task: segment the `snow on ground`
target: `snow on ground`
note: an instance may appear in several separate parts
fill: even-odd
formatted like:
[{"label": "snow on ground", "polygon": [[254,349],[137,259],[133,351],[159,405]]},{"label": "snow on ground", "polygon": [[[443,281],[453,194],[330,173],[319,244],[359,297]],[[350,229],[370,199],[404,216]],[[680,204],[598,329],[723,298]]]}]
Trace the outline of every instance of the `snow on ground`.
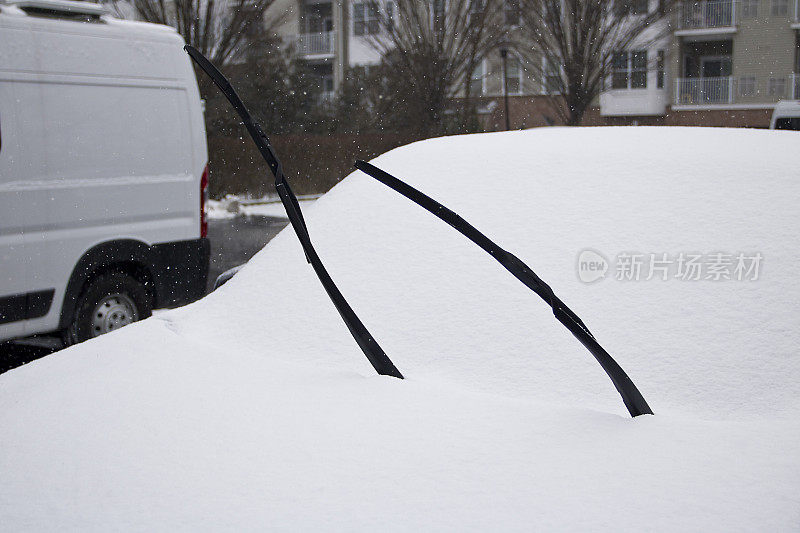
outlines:
[{"label": "snow on ground", "polygon": [[[287,218],[285,209],[283,205],[280,201],[274,201],[274,202],[245,205],[241,205],[240,209],[240,213],[246,216],[256,216],[279,217]],[[313,202],[313,200],[300,200],[301,209],[307,209]]]},{"label": "snow on ground", "polygon": [[225,219],[234,218],[238,213],[238,207],[235,209],[228,209],[230,203],[227,198],[222,200],[213,200],[211,199],[207,200],[205,209],[207,217],[212,220],[217,219]]},{"label": "snow on ground", "polygon": [[[374,163],[437,198],[529,264],[583,320],[638,385],[657,415],[630,419],[609,380],[589,354],[553,317],[547,306],[474,245],[424,211],[358,171],[304,211],[312,239],[340,288],[407,380],[375,376],[306,262],[291,229],[281,233],[226,285],[203,300],[0,375],[0,522],[15,530],[61,527],[86,529],[565,530],[732,530],[791,531],[800,524],[800,360],[796,325],[800,302],[796,255],[799,137],[793,132],[671,128],[592,128],[539,130],[443,138],[408,145],[378,157]],[[659,280],[620,281],[614,278],[626,254],[762,255],[757,280]],[[575,273],[578,254],[588,248],[610,259],[608,278],[587,285]]]},{"label": "snow on ground", "polygon": [[[209,219],[226,219],[233,218],[240,215],[249,216],[255,216],[278,217],[287,218],[285,210],[279,198],[267,198],[256,200],[245,199],[234,195],[229,195],[221,200],[208,200],[206,210],[207,215]],[[302,208],[306,208],[312,204],[320,195],[309,195],[311,196],[300,197],[299,202]]]}]

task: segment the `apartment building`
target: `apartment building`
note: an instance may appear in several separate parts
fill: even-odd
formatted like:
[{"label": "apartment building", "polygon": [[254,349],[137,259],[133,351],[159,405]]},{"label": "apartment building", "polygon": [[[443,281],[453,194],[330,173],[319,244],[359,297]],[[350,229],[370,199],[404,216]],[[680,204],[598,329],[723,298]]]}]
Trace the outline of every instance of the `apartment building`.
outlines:
[{"label": "apartment building", "polygon": [[663,90],[660,104],[649,109],[650,113],[641,113],[642,94],[651,93],[653,88],[649,85],[638,90],[611,90],[600,99],[600,122],[629,123],[634,120],[640,123],[766,127],[772,111],[779,100],[800,98],[800,0],[705,0],[680,3],[670,22],[670,36],[664,59],[668,66],[662,75],[658,56],[656,90]]},{"label": "apartment building", "polygon": [[727,116],[736,117],[737,125],[762,126],[779,99],[800,99],[800,0],[708,0],[683,3],[675,16],[672,46],[674,57],[671,66],[671,111],[678,116],[683,112],[700,113],[711,121]]},{"label": "apartment building", "polygon": [[[277,0],[266,13],[266,17],[274,17],[280,20],[278,34],[284,44],[292,47],[294,51],[310,68],[318,76],[323,98],[332,98],[342,81],[349,67],[378,64],[381,56],[370,43],[370,38],[380,33],[378,18],[370,7],[372,2],[347,0]],[[382,5],[391,7],[391,1]]]},{"label": "apartment building", "polygon": [[[774,104],[783,99],[800,99],[800,0],[698,0],[680,3],[667,21],[641,38],[642,45],[616,53],[605,91],[584,119],[586,124],[725,125],[732,126],[767,127]],[[324,95],[332,97],[346,74],[347,67],[375,64],[381,59],[370,43],[370,37],[380,34],[378,19],[367,0],[277,0],[266,16],[284,16],[279,32],[284,42],[292,44],[296,52],[318,75]],[[501,98],[505,93],[509,94],[511,126],[515,128],[552,124],[558,122],[548,103],[554,92],[551,76],[558,76],[558,68],[543,74],[541,68],[532,68],[522,56],[509,52],[505,71],[499,51],[484,58],[469,80],[471,95],[478,96],[486,129],[499,129],[504,122]],[[519,24],[518,2],[507,0],[509,8],[504,15],[504,22],[514,33]],[[641,0],[632,4],[638,9],[659,9],[659,0]],[[391,12],[391,0],[380,5]]]}]

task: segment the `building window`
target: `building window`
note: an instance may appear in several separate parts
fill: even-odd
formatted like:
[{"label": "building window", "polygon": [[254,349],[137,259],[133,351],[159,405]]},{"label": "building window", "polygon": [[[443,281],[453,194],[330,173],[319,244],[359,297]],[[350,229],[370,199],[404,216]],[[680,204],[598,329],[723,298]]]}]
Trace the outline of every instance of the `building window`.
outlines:
[{"label": "building window", "polygon": [[562,82],[561,75],[561,68],[555,61],[542,57],[542,70],[543,74],[542,83],[542,89],[544,94],[560,94]]},{"label": "building window", "polygon": [[483,95],[483,88],[485,76],[484,75],[484,61],[480,61],[476,67],[473,71],[470,80],[470,96],[479,96]]},{"label": "building window", "polygon": [[628,78],[629,74],[628,67],[628,52],[618,52],[613,55],[612,62],[612,89],[628,89]]},{"label": "building window", "polygon": [[744,76],[739,79],[739,95],[745,97],[755,96],[756,92],[756,80],[755,76]]},{"label": "building window", "polygon": [[647,50],[642,51],[635,51],[631,52],[631,89],[639,89],[647,87],[647,75],[648,71],[647,58]]},{"label": "building window", "polygon": [[612,89],[642,89],[647,87],[647,76],[648,72],[647,55],[647,50],[638,50],[636,51],[615,53],[612,58]]},{"label": "building window", "polygon": [[520,8],[520,0],[505,0],[504,6],[504,10],[505,22],[507,26],[519,26],[520,24],[521,11]]},{"label": "building window", "polygon": [[663,89],[665,85],[665,54],[664,50],[658,50],[657,55],[657,89]]},{"label": "building window", "polygon": [[761,0],[741,0],[741,14],[743,18],[754,18],[758,17],[758,7]]},{"label": "building window", "polygon": [[788,15],[789,9],[789,0],[772,0],[771,12],[772,16],[784,16]]},{"label": "building window", "polygon": [[371,2],[358,2],[353,4],[353,32],[355,36],[374,35],[379,32],[379,20],[376,5]]},{"label": "building window", "polygon": [[768,95],[782,97],[786,95],[786,84],[787,86],[786,78],[769,78],[768,83]]},{"label": "building window", "polygon": [[509,52],[507,59],[505,83],[505,88],[508,95],[522,95],[523,71],[522,64],[518,56]]}]

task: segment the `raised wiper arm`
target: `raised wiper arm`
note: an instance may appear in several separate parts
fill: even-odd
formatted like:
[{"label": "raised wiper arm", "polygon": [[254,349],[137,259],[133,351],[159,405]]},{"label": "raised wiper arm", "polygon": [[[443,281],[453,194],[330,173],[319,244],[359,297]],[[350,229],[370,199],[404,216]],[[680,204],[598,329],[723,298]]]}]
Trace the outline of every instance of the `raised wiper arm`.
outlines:
[{"label": "raised wiper arm", "polygon": [[360,160],[355,163],[355,167],[417,204],[448,224],[488,253],[519,280],[542,298],[552,309],[554,315],[592,354],[609,376],[632,417],[653,413],[649,406],[636,386],[622,368],[600,345],[579,317],[556,296],[550,287],[516,256],[504,250],[457,214],[413,187],[373,165]]},{"label": "raised wiper arm", "polygon": [[372,336],[347,302],[335,284],[322,263],[311,242],[299,203],[286,178],[282,166],[269,141],[260,126],[252,117],[243,102],[223,74],[194,47],[186,45],[185,50],[204,72],[208,75],[229,101],[239,115],[252,138],[275,178],[275,187],[285,208],[291,224],[300,241],[307,260],[312,266],[326,291],[358,345],[378,373],[403,379],[402,375]]}]

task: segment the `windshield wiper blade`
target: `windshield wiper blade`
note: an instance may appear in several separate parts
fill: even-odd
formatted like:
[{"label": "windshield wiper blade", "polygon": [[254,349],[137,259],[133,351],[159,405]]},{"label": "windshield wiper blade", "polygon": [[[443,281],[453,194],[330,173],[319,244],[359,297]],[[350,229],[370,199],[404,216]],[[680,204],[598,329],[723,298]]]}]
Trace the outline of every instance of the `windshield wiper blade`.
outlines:
[{"label": "windshield wiper blade", "polygon": [[[491,255],[524,284],[534,291],[550,305],[556,318],[590,351],[610,377],[631,415],[652,414],[651,409],[639,391],[624,371],[616,362],[599,344],[580,318],[559,299],[555,295],[550,287],[517,257],[501,248],[455,213],[418,190],[365,161],[357,161],[355,166],[369,175],[427,210],[454,228]],[[258,123],[254,121],[247,109],[227,79],[196,49],[187,44],[185,50],[223,93],[239,115],[275,178],[275,186],[293,228],[300,241],[306,257],[357,343],[378,373],[403,379],[402,375],[371,335],[344,298],[327,272],[313,246],[297,199],[284,174],[282,166],[269,141]]]},{"label": "windshield wiper blade", "polygon": [[369,163],[360,160],[355,163],[355,167],[417,204],[445,222],[488,253],[520,281],[543,299],[552,309],[554,315],[592,354],[608,375],[618,392],[632,417],[644,414],[654,414],[634,383],[612,356],[605,351],[579,317],[555,295],[549,285],[542,280],[519,258],[503,249],[453,211],[411,186],[388,173]]},{"label": "windshield wiper blade", "polygon": [[186,45],[185,50],[198,65],[212,80],[232,105],[242,120],[247,130],[269,167],[275,179],[274,184],[286,211],[291,224],[302,246],[307,260],[311,265],[340,315],[359,346],[378,374],[391,376],[402,379],[402,375],[372,336],[347,302],[328,273],[313,246],[297,199],[285,177],[281,163],[274,151],[268,138],[259,125],[252,117],[244,104],[230,83],[220,71],[194,47]]}]

